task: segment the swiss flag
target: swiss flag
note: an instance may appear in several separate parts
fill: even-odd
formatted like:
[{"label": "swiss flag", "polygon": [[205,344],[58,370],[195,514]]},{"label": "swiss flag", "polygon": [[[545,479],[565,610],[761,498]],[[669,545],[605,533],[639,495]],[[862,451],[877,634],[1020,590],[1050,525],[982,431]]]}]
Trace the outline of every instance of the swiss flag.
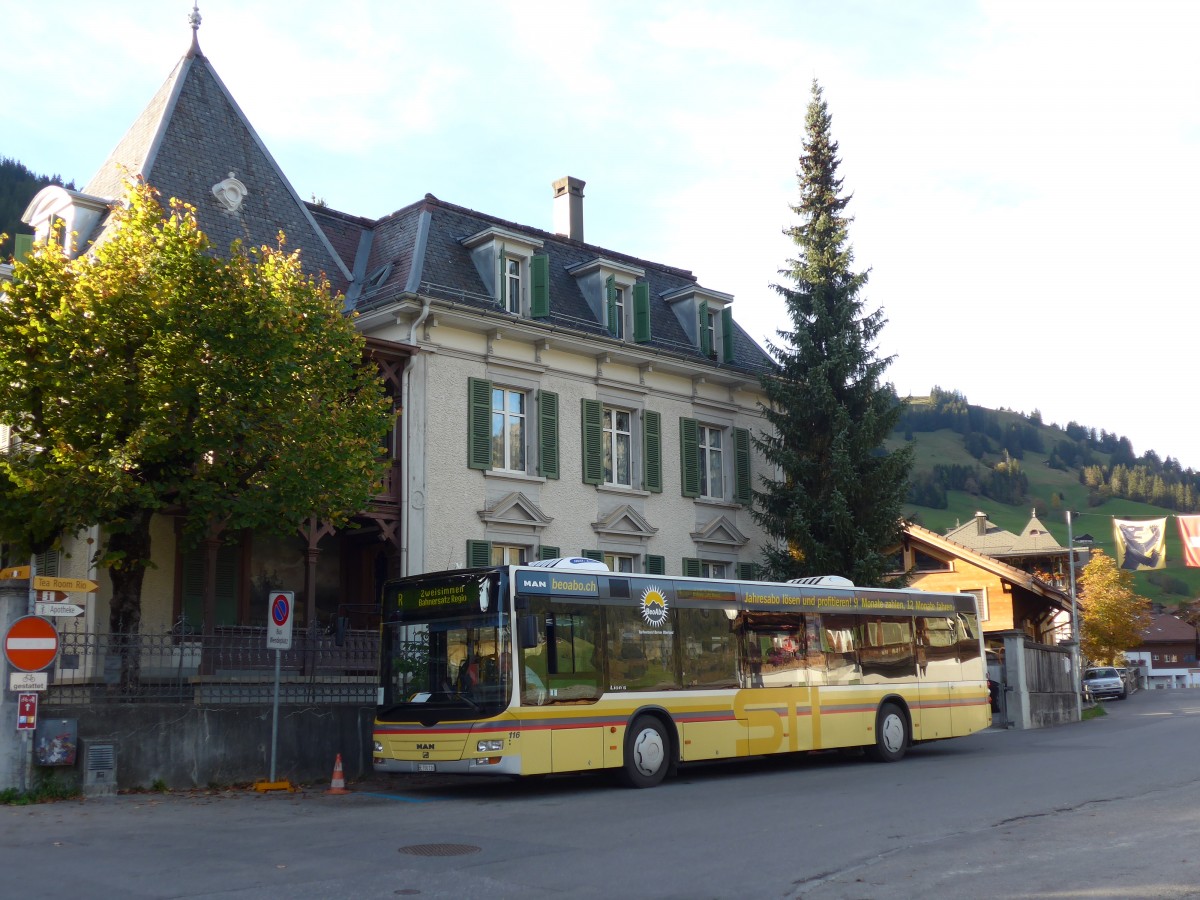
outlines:
[{"label": "swiss flag", "polygon": [[1180,533],[1183,550],[1185,565],[1189,567],[1200,567],[1200,515],[1191,515],[1187,516],[1176,516]]}]

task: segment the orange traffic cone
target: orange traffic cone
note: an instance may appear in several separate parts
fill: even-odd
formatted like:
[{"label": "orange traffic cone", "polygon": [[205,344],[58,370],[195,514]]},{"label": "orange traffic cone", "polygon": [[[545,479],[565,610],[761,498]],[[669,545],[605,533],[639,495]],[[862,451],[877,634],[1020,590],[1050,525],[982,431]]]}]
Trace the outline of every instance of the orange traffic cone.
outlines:
[{"label": "orange traffic cone", "polygon": [[351,792],[345,787],[345,782],[342,759],[340,753],[337,755],[331,781],[331,787],[324,793],[331,794],[347,794]]}]

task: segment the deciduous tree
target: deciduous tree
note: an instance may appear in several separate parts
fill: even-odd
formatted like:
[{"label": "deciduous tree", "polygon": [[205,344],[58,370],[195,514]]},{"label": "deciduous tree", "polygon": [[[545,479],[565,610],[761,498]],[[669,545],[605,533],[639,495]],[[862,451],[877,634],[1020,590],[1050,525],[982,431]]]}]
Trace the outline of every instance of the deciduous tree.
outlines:
[{"label": "deciduous tree", "polygon": [[865,586],[889,583],[890,551],[899,543],[912,454],[910,446],[889,453],[883,444],[904,411],[893,389],[881,379],[892,358],[876,356],[875,341],[886,321],[881,308],[867,313],[862,295],[868,273],[854,271],[845,210],[850,198],[842,194],[837,144],[831,136],[831,119],[821,88],[814,80],[798,174],[800,200],[792,208],[800,220],[786,232],[796,244],[796,256],[780,274],[786,282],[775,286],[786,302],[791,328],[778,330],[779,343],[769,344],[778,369],[764,377],[764,415],[773,430],[755,437],[758,448],[780,477],[763,479],[756,495],[755,518],[778,543],[764,549],[767,570],[777,579],[837,573]]},{"label": "deciduous tree", "polygon": [[0,535],[29,549],[45,548],[62,532],[102,525],[97,561],[111,571],[110,629],[114,635],[132,636],[140,630],[142,577],[151,562],[150,517],[165,510],[183,516],[190,540],[251,528],[289,532],[310,515],[339,524],[364,507],[381,475],[380,442],[390,425],[390,407],[374,367],[364,364],[363,343],[326,284],[305,275],[298,254],[275,248],[232,249],[229,258],[216,257],[191,208],[175,200],[165,212],[151,187],[137,184],[113,213],[114,221],[92,254],[68,260],[55,237],[16,267],[0,308],[0,419],[22,437],[22,451],[0,457]]},{"label": "deciduous tree", "polygon": [[1085,659],[1098,664],[1113,664],[1122,658],[1125,651],[1141,644],[1145,630],[1149,623],[1149,601],[1133,592],[1133,573],[1118,568],[1116,560],[1100,551],[1093,551],[1091,559],[1082,571],[1080,578],[1081,625],[1080,630],[1081,651]]}]

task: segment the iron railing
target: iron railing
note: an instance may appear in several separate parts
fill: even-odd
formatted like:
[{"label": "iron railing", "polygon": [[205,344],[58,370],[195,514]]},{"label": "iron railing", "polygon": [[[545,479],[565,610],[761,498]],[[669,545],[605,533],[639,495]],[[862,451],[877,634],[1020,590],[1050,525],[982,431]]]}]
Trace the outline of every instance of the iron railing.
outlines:
[{"label": "iron railing", "polygon": [[60,636],[60,652],[49,678],[49,688],[41,700],[47,707],[86,704],[140,702],[186,703],[195,705],[271,703],[274,691],[276,651],[280,656],[280,702],[312,704],[375,704],[377,695],[379,631],[349,629],[340,640],[333,635],[296,631],[290,650],[277,651],[266,648],[266,627],[240,626],[219,628],[213,634],[143,633],[128,638],[100,632],[67,632]]}]

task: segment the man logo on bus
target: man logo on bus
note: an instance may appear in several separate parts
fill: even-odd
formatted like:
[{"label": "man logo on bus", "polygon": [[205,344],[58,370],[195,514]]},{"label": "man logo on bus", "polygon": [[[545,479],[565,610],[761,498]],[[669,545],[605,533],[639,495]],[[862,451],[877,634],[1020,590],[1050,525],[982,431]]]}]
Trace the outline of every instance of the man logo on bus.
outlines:
[{"label": "man logo on bus", "polygon": [[641,600],[641,611],[644,621],[651,626],[660,627],[666,623],[667,617],[667,601],[665,596],[657,586],[650,586],[643,592]]}]

